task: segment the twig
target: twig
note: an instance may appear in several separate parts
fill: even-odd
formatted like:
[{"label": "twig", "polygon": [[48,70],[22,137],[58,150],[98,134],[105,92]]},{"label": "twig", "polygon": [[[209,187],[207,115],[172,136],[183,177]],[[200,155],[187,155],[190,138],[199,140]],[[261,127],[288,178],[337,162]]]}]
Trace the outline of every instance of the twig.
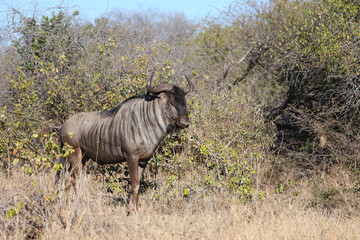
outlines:
[{"label": "twig", "polygon": [[234,140],[238,138],[238,135],[237,135],[224,147],[228,147]]},{"label": "twig", "polygon": [[244,61],[245,59],[250,53],[254,48],[254,46],[252,46],[243,56],[243,57],[238,60],[240,61],[238,61],[234,64],[233,64],[226,69],[224,73],[222,78],[217,81],[219,82],[223,82],[226,78],[231,69],[235,66],[238,65]]}]

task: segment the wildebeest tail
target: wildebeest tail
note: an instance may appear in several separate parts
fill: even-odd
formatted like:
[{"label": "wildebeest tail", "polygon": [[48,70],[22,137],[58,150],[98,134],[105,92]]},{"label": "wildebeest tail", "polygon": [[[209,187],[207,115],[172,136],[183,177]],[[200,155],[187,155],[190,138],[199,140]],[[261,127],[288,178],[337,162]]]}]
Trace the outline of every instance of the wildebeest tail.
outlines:
[{"label": "wildebeest tail", "polygon": [[60,152],[61,154],[59,163],[62,164],[62,167],[57,171],[56,176],[56,184],[58,184],[62,178],[63,180],[65,176],[66,162],[65,158],[63,156],[63,147],[64,145],[60,138]]}]

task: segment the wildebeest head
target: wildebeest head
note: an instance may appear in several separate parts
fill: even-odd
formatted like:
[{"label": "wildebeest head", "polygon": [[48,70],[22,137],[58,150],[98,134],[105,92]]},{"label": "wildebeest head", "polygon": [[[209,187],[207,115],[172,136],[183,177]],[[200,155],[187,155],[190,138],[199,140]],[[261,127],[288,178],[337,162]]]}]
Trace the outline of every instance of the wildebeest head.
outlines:
[{"label": "wildebeest head", "polygon": [[174,118],[174,125],[180,128],[186,128],[190,125],[189,120],[186,104],[185,97],[188,93],[193,91],[194,87],[189,78],[186,75],[185,77],[189,85],[189,90],[185,90],[177,86],[169,84],[164,84],[157,87],[151,87],[151,83],[154,73],[154,71],[148,79],[147,83],[147,87],[148,95],[154,96],[163,99],[167,103],[167,107],[168,113],[173,120]]}]

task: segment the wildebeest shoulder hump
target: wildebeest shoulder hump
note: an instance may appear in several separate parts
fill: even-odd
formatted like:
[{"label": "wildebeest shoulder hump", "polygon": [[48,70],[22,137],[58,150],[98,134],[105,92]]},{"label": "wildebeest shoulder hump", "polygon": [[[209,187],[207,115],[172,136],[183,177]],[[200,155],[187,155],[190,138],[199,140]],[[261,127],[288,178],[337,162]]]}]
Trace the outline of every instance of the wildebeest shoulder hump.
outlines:
[{"label": "wildebeest shoulder hump", "polygon": [[101,111],[100,114],[101,117],[111,117],[115,116],[123,105],[127,102],[134,99],[144,99],[145,97],[145,95],[141,95],[137,96],[134,96],[127,99],[121,103],[117,106],[110,110],[106,111]]}]

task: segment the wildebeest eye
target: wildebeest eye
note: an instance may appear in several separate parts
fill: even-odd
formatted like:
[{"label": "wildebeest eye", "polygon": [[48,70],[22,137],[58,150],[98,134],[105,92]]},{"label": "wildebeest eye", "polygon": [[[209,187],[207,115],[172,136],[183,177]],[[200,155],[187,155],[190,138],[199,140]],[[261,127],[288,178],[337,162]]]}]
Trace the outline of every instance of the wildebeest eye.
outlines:
[{"label": "wildebeest eye", "polygon": [[148,101],[152,101],[156,99],[157,98],[159,98],[157,96],[153,96],[153,95],[146,94],[145,96],[145,100]]}]

